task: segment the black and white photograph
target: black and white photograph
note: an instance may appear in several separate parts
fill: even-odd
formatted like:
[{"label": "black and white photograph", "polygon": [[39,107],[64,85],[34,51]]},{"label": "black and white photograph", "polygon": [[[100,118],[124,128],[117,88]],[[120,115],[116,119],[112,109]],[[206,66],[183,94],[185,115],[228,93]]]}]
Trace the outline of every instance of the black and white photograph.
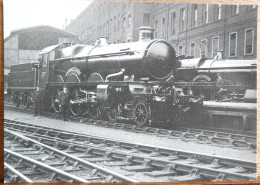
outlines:
[{"label": "black and white photograph", "polygon": [[257,34],[258,8],[257,4],[201,4],[172,1],[129,1],[73,0],[3,0],[4,54],[4,183],[41,182],[153,182],[257,181]]}]

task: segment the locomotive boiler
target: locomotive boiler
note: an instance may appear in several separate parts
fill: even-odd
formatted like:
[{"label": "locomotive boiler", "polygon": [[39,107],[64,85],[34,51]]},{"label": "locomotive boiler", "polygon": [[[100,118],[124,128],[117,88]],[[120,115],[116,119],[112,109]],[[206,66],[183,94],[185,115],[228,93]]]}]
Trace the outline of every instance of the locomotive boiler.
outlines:
[{"label": "locomotive boiler", "polygon": [[[85,82],[102,81],[115,79],[123,81],[124,76],[131,77],[138,81],[142,79],[153,80],[165,80],[171,75],[172,75],[176,67],[175,51],[171,45],[171,44],[163,40],[154,40],[144,39],[137,42],[117,44],[108,44],[105,38],[101,38],[94,46],[76,44],[65,48],[58,48],[54,50],[55,54],[53,54],[54,57],[50,64],[54,70],[55,75],[60,75],[63,81],[68,82]],[[49,79],[54,81],[55,79]],[[43,51],[41,54],[44,55]]]}]

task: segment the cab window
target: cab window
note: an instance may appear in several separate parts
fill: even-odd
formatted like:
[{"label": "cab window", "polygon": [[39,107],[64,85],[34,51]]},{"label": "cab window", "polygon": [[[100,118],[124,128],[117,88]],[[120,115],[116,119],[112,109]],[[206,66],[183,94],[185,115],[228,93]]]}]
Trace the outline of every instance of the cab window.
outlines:
[{"label": "cab window", "polygon": [[43,67],[46,67],[47,65],[48,57],[48,53],[44,54],[43,55],[43,59],[42,57],[43,61]]}]

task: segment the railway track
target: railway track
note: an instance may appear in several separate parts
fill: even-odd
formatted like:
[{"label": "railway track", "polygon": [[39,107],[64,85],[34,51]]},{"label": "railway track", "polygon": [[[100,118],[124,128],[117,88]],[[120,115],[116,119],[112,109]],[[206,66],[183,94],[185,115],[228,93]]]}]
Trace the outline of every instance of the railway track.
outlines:
[{"label": "railway track", "polygon": [[5,135],[4,139],[5,143],[4,147],[6,176],[5,177],[6,182],[27,182],[102,182],[135,182],[135,181],[127,177],[120,175],[119,174],[105,169],[90,162],[86,161],[57,149],[46,145],[35,140],[21,135],[15,132],[9,131],[5,128]]},{"label": "railway track", "polygon": [[[206,130],[199,129],[185,128],[179,128],[179,130],[171,130],[159,128],[147,127],[142,127],[135,125],[126,123],[122,123],[100,120],[96,120],[88,118],[78,117],[73,117],[72,115],[71,120],[91,125],[99,126],[109,128],[120,129],[138,133],[153,135],[160,137],[167,137],[171,139],[178,139],[189,142],[194,142],[204,144],[214,145],[222,147],[231,147],[235,149],[242,149],[246,150],[250,149],[256,152],[256,137],[248,135],[238,134]],[[15,107],[9,104],[5,104],[5,109],[17,112],[28,113],[34,113],[32,108],[27,109],[23,109]],[[50,117],[56,119],[61,119],[61,115],[57,113],[49,113],[51,112],[43,112],[43,116]]]},{"label": "railway track", "polygon": [[133,179],[137,181],[154,182],[190,181],[213,181],[248,180],[256,180],[256,163],[253,162],[201,154],[175,150],[167,148],[162,148],[134,143],[130,143],[113,140],[97,137],[83,135],[40,127],[26,124],[20,123],[5,123],[5,132],[8,135],[18,131],[25,136],[16,133],[16,138],[26,138],[26,141],[37,140],[45,145],[51,146],[57,148],[63,152],[95,164],[109,170],[116,171],[122,175]]}]

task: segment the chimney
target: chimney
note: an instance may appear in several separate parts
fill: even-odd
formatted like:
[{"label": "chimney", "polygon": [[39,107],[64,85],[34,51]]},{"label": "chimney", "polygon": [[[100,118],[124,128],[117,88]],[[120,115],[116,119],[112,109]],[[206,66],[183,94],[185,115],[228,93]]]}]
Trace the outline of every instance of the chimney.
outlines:
[{"label": "chimney", "polygon": [[139,30],[139,41],[142,40],[153,39],[154,37],[153,38],[154,29],[150,27],[140,27]]}]

